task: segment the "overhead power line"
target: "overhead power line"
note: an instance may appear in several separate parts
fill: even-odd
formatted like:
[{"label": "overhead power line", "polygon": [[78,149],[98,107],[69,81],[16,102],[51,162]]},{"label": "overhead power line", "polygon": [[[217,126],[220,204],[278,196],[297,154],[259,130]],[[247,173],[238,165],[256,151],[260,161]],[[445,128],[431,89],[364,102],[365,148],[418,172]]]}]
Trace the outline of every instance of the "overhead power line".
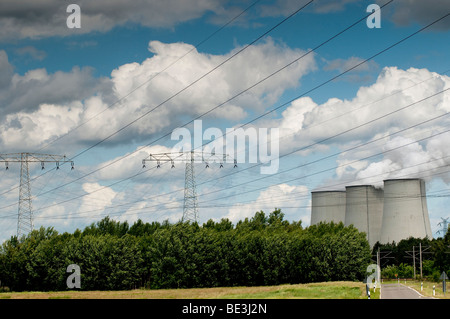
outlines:
[{"label": "overhead power line", "polygon": [[[425,123],[429,123],[430,121],[438,119],[448,115],[450,113],[445,113],[430,119],[426,120],[404,129],[390,134],[390,135],[383,137],[364,143],[355,146],[338,153],[334,154],[328,156],[309,163],[306,163],[278,173],[277,174],[285,173],[294,169],[297,169],[304,166],[312,164],[330,157],[335,156],[341,153],[346,152],[353,150],[362,146],[368,145],[372,143],[380,140],[389,136],[392,136],[411,128],[416,127]],[[419,101],[412,103],[406,106],[379,117],[363,124],[358,127],[352,128],[355,129],[371,123],[375,121],[383,118],[394,113],[416,104],[424,101],[427,99],[442,93],[446,90],[439,92],[423,99]],[[237,185],[231,186],[234,188],[246,184],[251,183],[267,178],[268,178],[273,176],[264,176],[264,177]],[[85,196],[90,194],[79,196],[71,199],[67,199],[63,202],[58,203],[50,206],[45,207],[42,209],[48,208],[52,206],[59,205],[66,202]],[[281,156],[282,157],[286,156],[304,149],[305,148],[301,148],[288,153]],[[120,182],[120,181],[110,185],[104,187],[110,187]],[[432,136],[437,136],[446,132],[440,132],[442,133],[435,134]],[[214,191],[209,193],[203,194],[201,195],[207,195],[218,191]],[[339,133],[334,136],[339,136],[343,134],[343,132]],[[414,141],[406,145],[410,145],[418,141]],[[370,156],[371,157],[380,155],[380,153]],[[262,164],[257,164],[249,168],[261,165]],[[227,176],[227,175],[219,177],[219,178],[223,178]],[[314,144],[322,143],[324,141],[321,141]],[[339,167],[334,167],[330,169],[335,169]],[[132,176],[135,177],[141,173]],[[237,173],[232,173],[228,175],[236,174]],[[398,148],[405,146],[404,144]],[[350,165],[353,163],[349,163],[346,165]],[[356,161],[364,160],[360,159]],[[319,172],[323,173],[324,171]],[[392,150],[388,150],[387,152]],[[308,146],[311,147],[312,145]],[[158,159],[161,160],[161,158]]]},{"label": "overhead power line", "polygon": [[256,0],[243,10],[223,25],[208,36],[196,44],[189,50],[160,71],[151,76],[151,77],[111,104],[101,111],[80,124],[73,128],[63,135],[56,138],[52,141],[41,147],[37,152],[41,151],[51,145],[71,134],[103,113],[115,105],[124,100],[140,89],[145,85],[149,83],[154,79],[169,69],[187,56],[193,52],[228,26],[230,25],[247,12],[258,3],[262,0]]},{"label": "overhead power line", "polygon": [[[421,31],[422,31],[429,27],[438,21],[442,20],[445,17],[449,15],[447,13],[447,15],[441,18],[436,20],[432,23],[429,24],[421,29],[406,37],[385,49],[379,52],[371,57],[372,58],[382,53],[382,52],[386,52],[387,50],[400,43]],[[349,70],[355,68],[353,67],[354,68],[349,68],[349,69],[341,73],[341,75],[347,73]],[[364,60],[361,64],[368,61],[371,58]],[[323,83],[327,83],[331,81],[329,80],[325,82]],[[321,86],[321,85],[317,86],[315,87],[317,88]],[[333,79],[336,78],[335,76]],[[309,93],[311,91],[310,89]]]},{"label": "overhead power line", "polygon": [[[141,208],[132,208],[126,211],[128,212],[135,211],[140,211],[140,214],[145,214],[144,210],[154,209],[150,212],[154,213],[156,211],[165,210],[180,209],[176,206],[171,208],[165,206],[168,204],[175,204],[172,200],[171,202],[164,202]],[[229,202],[225,204],[220,203],[216,203],[208,205],[202,204],[206,202],[199,202],[198,208],[216,208],[237,206],[245,204],[245,202],[235,203],[231,203]],[[89,218],[92,213],[105,210],[103,208],[101,209],[92,210],[80,212],[70,218]],[[295,196],[295,199],[304,199],[309,198],[311,192],[307,191],[308,192],[298,192],[290,194],[290,196]],[[311,205],[291,206],[282,205],[284,206],[279,208],[311,208]],[[65,214],[51,217],[38,217],[36,218],[49,219],[53,219],[66,218]],[[125,206],[125,203],[104,208],[109,209]],[[406,168],[410,168],[429,163],[428,161],[406,167]],[[329,187],[338,187],[346,184],[344,183],[335,183]],[[108,214],[106,215],[111,216],[123,214],[123,210],[117,213]],[[404,168],[390,170],[388,173],[392,173],[404,169]],[[378,173],[368,177],[373,178],[382,175]],[[408,200],[408,198],[400,197],[399,195],[398,200]],[[439,174],[433,173],[435,174],[424,175],[423,177],[433,176]],[[4,216],[0,218],[5,219],[12,216]],[[423,172],[435,170],[433,169],[423,170]],[[409,175],[402,175],[398,178],[406,177]],[[273,201],[273,198],[266,200],[267,201]],[[246,202],[252,202],[255,200],[249,200]],[[135,203],[127,203],[127,205],[133,204]],[[273,208],[273,203],[269,206]],[[447,165],[441,166],[446,167]],[[364,179],[362,178],[358,180]]]},{"label": "overhead power line", "polygon": [[[411,34],[409,37],[406,38],[408,38],[412,36]],[[349,71],[348,69],[346,72],[343,73],[345,73]],[[386,49],[382,51],[383,53]],[[402,42],[401,40],[399,43]],[[415,35],[417,33],[416,31]],[[439,21],[438,19],[437,21]],[[447,13],[447,15],[448,15],[448,14]],[[441,19],[442,19],[442,18],[441,17]],[[429,24],[429,26],[430,26],[430,25]],[[422,30],[422,29],[421,28],[421,30]],[[391,47],[392,47],[392,46],[391,45]],[[375,54],[375,56],[376,56],[376,55]],[[367,60],[366,59],[366,61],[367,61]],[[359,66],[359,65],[358,64],[358,66]]]},{"label": "overhead power line", "polygon": [[31,189],[29,171],[29,163],[37,162],[41,164],[41,168],[44,169],[45,163],[51,162],[56,163],[56,168],[59,169],[59,165],[68,162],[70,162],[73,170],[74,166],[73,161],[69,161],[67,160],[66,156],[45,154],[29,153],[12,153],[8,154],[0,154],[0,162],[4,162],[8,171],[9,167],[9,163],[21,163],[20,176],[19,203],[18,208],[17,238],[23,235],[26,235],[33,230],[33,218]]},{"label": "overhead power line", "polygon": [[[170,135],[173,132],[167,132],[167,133],[145,145],[138,148],[134,151],[129,153],[98,168],[73,181],[61,186],[62,187],[89,176],[118,162],[140,151],[149,146]],[[271,77],[278,72],[275,72],[267,77],[244,90],[234,96],[226,101],[220,104],[206,112],[184,124],[182,127],[187,126],[195,120],[200,118],[235,98]],[[314,49],[302,55],[287,65],[291,65],[295,61],[297,61],[313,51],[320,47],[324,44],[330,42],[330,40],[335,38],[367,18],[370,14],[364,16],[364,17],[353,23],[351,25],[325,41]],[[305,5],[298,9],[292,13],[287,17],[248,45],[243,48],[235,54],[233,56],[241,52],[262,38],[270,32],[296,14],[301,10],[307,6],[311,1]],[[89,150],[85,148],[85,150],[73,157],[74,158],[79,156]],[[380,9],[385,6],[391,3],[394,0],[391,0],[382,6]],[[349,69],[340,74],[344,74],[350,71]],[[155,107],[163,106],[164,102]],[[276,108],[277,109],[287,104],[286,103]],[[368,62],[368,60],[361,62],[361,64]],[[92,149],[96,145],[92,145],[89,149]],[[310,92],[319,87],[317,87],[315,88],[308,91]],[[287,67],[285,66],[279,70],[281,70]],[[243,126],[247,125],[251,122],[244,124]],[[135,123],[139,118],[134,120]],[[332,80],[330,80],[325,83],[328,83]],[[147,114],[148,114],[152,111],[150,110]],[[126,128],[124,126],[121,130]],[[395,43],[391,48],[396,45]],[[337,76],[332,79],[338,78]],[[168,99],[174,98],[173,96]],[[128,126],[132,124],[130,122]],[[401,42],[400,40],[397,44]],[[186,86],[183,90],[187,88]],[[423,30],[417,31],[419,32]],[[307,93],[301,94],[303,95]],[[118,132],[114,133],[114,135]],[[321,87],[322,85],[318,86]],[[106,139],[102,140],[105,141]],[[101,143],[102,141],[98,142]]]},{"label": "overhead power line", "polygon": [[[220,67],[264,37],[284,23],[290,19],[315,0],[311,0],[294,11],[286,17],[259,36],[254,40],[239,50],[212,69],[171,96],[167,99],[148,111],[111,134],[88,148],[76,154],[75,156],[71,157],[72,160],[78,157],[119,133],[149,114],[154,110],[160,107],[196,83]],[[72,181],[58,187],[58,188],[63,187],[89,176],[114,164],[140,151],[163,138],[171,134],[172,133],[167,133],[159,138],[121,157],[78,178]],[[192,122],[193,120],[183,125],[185,126]]]},{"label": "overhead power line", "polygon": [[[445,131],[437,133],[419,140],[415,140],[409,143],[399,146],[398,147],[374,154],[371,155],[364,158],[358,159],[352,162],[340,165],[323,170],[319,172],[314,172],[302,177],[291,180],[285,181],[280,182],[278,185],[292,181],[309,177],[339,168],[346,166],[351,165],[362,160],[381,155],[401,148],[433,137],[438,136],[450,131],[450,129]],[[274,174],[275,175],[282,174],[304,166],[312,164],[332,156],[355,149],[364,145],[368,145],[377,140],[373,140],[353,147],[342,151],[338,153],[322,158],[312,162],[303,164]],[[237,185],[229,186],[226,190],[237,187],[242,186],[246,184],[257,182],[264,179],[274,177],[271,175],[268,175],[255,179]],[[414,125],[408,129],[418,126],[416,125],[427,123],[434,119],[439,118],[445,115],[447,115],[450,113],[446,113],[437,117],[422,122]],[[259,188],[244,192],[240,192],[239,195],[260,190],[266,187],[259,187]],[[209,195],[215,193],[222,191],[223,190],[217,190],[213,191],[199,195],[202,196]],[[228,174],[224,176],[216,177],[219,179],[239,173],[240,171]],[[145,199],[148,200],[162,196],[166,196],[171,193],[167,193],[163,195],[158,195]],[[43,209],[58,205],[68,201],[67,199],[66,201],[54,204],[43,208]],[[400,132],[395,132],[389,135],[391,136],[399,133]],[[173,193],[183,190],[181,189],[170,192]],[[230,196],[219,198],[220,199],[232,197]],[[419,103],[415,102],[409,105],[409,106]],[[253,167],[261,165],[262,164],[255,164]],[[139,200],[132,203],[140,202],[143,200]],[[217,200],[217,198],[212,200],[207,200],[210,201]],[[425,98],[420,101],[426,100],[428,98]],[[123,206],[126,204],[122,204],[118,206]],[[381,140],[382,138],[376,139]],[[289,155],[286,154],[282,156]],[[205,182],[201,184],[205,184]],[[403,131],[407,129],[402,130]]]},{"label": "overhead power line", "polygon": [[[400,148],[417,143],[418,141],[414,141],[388,150],[377,153],[351,162],[340,165],[317,172],[312,173],[299,177],[292,178],[279,183],[274,185],[278,185],[295,181],[316,175],[321,174],[328,171],[332,171],[342,167],[351,165],[367,159],[400,149]],[[444,131],[422,139],[420,141],[449,132],[450,132],[450,128],[449,130]],[[245,192],[240,192],[239,196],[245,193],[252,192],[266,188],[266,186],[263,187],[261,187]],[[269,175],[258,178],[252,182],[264,179],[270,177]],[[224,197],[218,199],[221,199],[230,197],[232,196],[226,196]],[[227,188],[229,189],[235,186],[232,186]]]},{"label": "overhead power line", "polygon": [[[158,169],[162,162],[170,162],[173,169],[175,166],[175,162],[181,162],[185,164],[185,179],[184,200],[182,221],[189,221],[193,223],[198,223],[199,221],[197,198],[194,163],[205,163],[208,168],[210,163],[216,162],[220,162],[220,169],[227,160],[228,154],[209,154],[190,151],[189,152],[169,153],[151,154],[146,158],[142,160],[144,169],[146,161],[156,162]],[[234,167],[236,167],[236,160]]]},{"label": "overhead power line", "polygon": [[165,100],[122,127],[94,144],[73,156],[72,159],[74,159],[78,157],[101,144],[124,130],[137,122],[176,97],[196,84],[209,75],[214,72],[235,57],[247,49],[294,16],[295,15],[315,0],[311,0],[293,12],[281,21],[259,36],[254,40],[237,51],[227,58],[210,70],[202,75],[192,82],[175,93]]},{"label": "overhead power line", "polygon": [[441,216],[441,219],[442,221],[438,223],[438,227],[439,226],[443,227],[436,233],[442,233],[442,234],[444,238],[448,231],[448,226],[449,224],[448,219],[450,218],[442,218]]}]

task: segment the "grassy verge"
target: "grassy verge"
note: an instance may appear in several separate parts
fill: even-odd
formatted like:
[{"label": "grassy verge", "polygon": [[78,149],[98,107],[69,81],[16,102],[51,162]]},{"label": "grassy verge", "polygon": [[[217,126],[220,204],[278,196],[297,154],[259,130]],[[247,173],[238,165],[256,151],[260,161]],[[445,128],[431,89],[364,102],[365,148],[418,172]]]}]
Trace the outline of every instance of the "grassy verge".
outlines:
[{"label": "grassy verge", "polygon": [[[380,288],[376,288],[374,292],[374,289],[371,289],[370,292],[370,299],[380,299]],[[364,295],[367,300],[367,297],[365,293]]]},{"label": "grassy verge", "polygon": [[[0,299],[235,299],[315,299],[367,299],[365,288],[365,284],[358,282],[326,282],[320,283],[288,285],[256,287],[231,287],[209,288],[181,289],[145,290],[113,291],[78,291],[74,290],[70,291],[54,292],[22,292],[18,293],[10,292],[0,293]],[[371,299],[379,299],[379,290],[375,294],[371,291]]]},{"label": "grassy verge", "polygon": [[[419,292],[421,294],[428,297],[433,297],[437,298],[442,299],[450,299],[450,294],[448,290],[450,286],[447,282],[447,291],[445,295],[444,296],[442,282],[439,283],[435,282],[428,281],[410,280],[400,280],[400,283],[412,288]],[[397,281],[386,282],[386,281],[383,283],[397,283]],[[435,286],[435,295],[433,296],[433,286]],[[423,286],[421,290],[421,287],[421,283],[423,283]]]},{"label": "grassy verge", "polygon": [[298,285],[285,285],[276,287],[276,289],[270,289],[266,291],[250,291],[242,293],[234,292],[220,296],[224,299],[230,298],[247,299],[266,299],[264,298],[273,299],[366,299],[364,284],[349,282],[332,282],[330,283],[318,283]]}]

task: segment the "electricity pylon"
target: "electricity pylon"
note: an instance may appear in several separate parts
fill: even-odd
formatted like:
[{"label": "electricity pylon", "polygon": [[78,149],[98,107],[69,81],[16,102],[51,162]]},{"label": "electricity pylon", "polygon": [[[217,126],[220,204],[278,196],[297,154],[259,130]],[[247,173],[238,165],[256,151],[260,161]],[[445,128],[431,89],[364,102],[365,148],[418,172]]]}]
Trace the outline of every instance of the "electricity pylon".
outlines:
[{"label": "electricity pylon", "polygon": [[448,223],[449,225],[448,219],[450,218],[443,218],[441,217],[442,220],[443,221],[438,223],[438,226],[442,225],[442,229],[437,232],[438,233],[442,232],[444,237],[445,237],[446,234],[448,230]]},{"label": "electricity pylon", "polygon": [[196,188],[194,168],[194,152],[191,152],[190,160],[187,160],[185,166],[185,182],[184,199],[183,214],[182,221],[198,222],[198,206]]},{"label": "electricity pylon", "polygon": [[[191,152],[168,153],[150,154],[148,158],[142,160],[144,169],[146,161],[152,161],[157,163],[157,168],[160,168],[162,162],[170,162],[173,169],[175,166],[175,162],[185,162],[185,179],[184,200],[182,222],[189,221],[193,223],[198,223],[199,219],[198,212],[198,206],[196,188],[194,167],[194,163],[204,163],[208,169],[211,162],[220,162],[220,168],[222,168],[227,159],[227,154],[206,154],[199,152],[189,151]],[[234,160],[234,167],[237,167],[236,160]]]},{"label": "electricity pylon", "polygon": [[37,162],[41,162],[41,169],[45,169],[45,163],[51,162],[56,163],[56,169],[59,169],[59,165],[62,163],[70,162],[72,170],[74,167],[74,163],[67,160],[66,156],[30,153],[25,152],[23,153],[0,154],[0,162],[4,162],[8,171],[9,167],[9,163],[15,163],[13,162],[21,163],[20,176],[19,199],[18,212],[17,236],[19,239],[21,235],[25,235],[33,230],[33,223],[32,200],[30,180],[29,169],[29,163]]}]

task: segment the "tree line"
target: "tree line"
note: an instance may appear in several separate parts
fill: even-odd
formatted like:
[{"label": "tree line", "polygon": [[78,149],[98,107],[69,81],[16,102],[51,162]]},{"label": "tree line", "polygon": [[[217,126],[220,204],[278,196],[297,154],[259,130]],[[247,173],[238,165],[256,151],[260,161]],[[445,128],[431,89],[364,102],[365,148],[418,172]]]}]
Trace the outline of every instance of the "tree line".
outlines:
[{"label": "tree line", "polygon": [[414,263],[416,270],[416,278],[420,277],[420,250],[422,250],[422,276],[426,279],[433,281],[438,281],[443,271],[450,275],[450,232],[447,232],[445,236],[431,239],[427,238],[416,238],[412,237],[402,240],[397,243],[393,242],[386,244],[375,243],[372,252],[372,256],[375,256],[378,251],[380,252],[382,277],[387,279],[404,278],[414,278]]},{"label": "tree line", "polygon": [[13,236],[2,244],[0,251],[0,285],[14,291],[55,291],[67,289],[66,280],[70,274],[66,272],[68,264],[77,264],[81,269],[81,290],[122,290],[138,288],[160,289],[165,288],[223,287],[272,285],[346,280],[361,281],[365,278],[367,267],[370,263],[371,251],[365,235],[352,226],[345,227],[342,223],[323,223],[303,228],[300,221],[287,222],[281,210],[276,209],[268,215],[261,211],[235,225],[227,219],[216,221],[210,220],[202,225],[186,222],[170,223],[168,221],[145,223],[140,219],[130,226],[127,222],[118,222],[107,217],[80,230],[60,234],[52,227],[46,228],[42,227],[21,238]]}]

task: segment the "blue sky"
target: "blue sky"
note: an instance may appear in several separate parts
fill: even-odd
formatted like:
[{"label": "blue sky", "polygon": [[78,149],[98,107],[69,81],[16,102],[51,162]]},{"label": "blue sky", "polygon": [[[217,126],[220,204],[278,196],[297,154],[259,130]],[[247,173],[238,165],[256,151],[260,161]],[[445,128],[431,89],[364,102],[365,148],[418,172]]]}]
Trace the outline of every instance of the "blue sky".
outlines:
[{"label": "blue sky", "polygon": [[[310,192],[316,189],[337,188],[356,183],[382,184],[383,179],[399,177],[426,178],[431,226],[435,237],[440,219],[447,217],[449,173],[444,166],[449,164],[446,130],[450,121],[444,116],[450,109],[449,86],[450,17],[445,19],[331,82],[321,85],[353,66],[376,54],[450,12],[449,1],[394,1],[381,9],[381,28],[368,28],[365,19],[347,31],[245,93],[239,94],[367,15],[366,7],[374,2],[382,6],[388,1],[316,0],[218,68],[214,68],[288,17],[308,2],[304,0],[244,1],[209,0],[199,1],[137,1],[130,5],[123,1],[19,1],[5,0],[0,6],[0,153],[29,152],[64,154],[74,159],[76,169],[47,170],[44,175],[39,165],[31,167],[35,227],[53,226],[60,231],[73,231],[107,216],[132,223],[138,218],[148,221],[179,220],[182,214],[184,167],[154,169],[150,164],[144,172],[140,161],[151,153],[168,151],[176,143],[164,135],[200,116],[205,128],[216,127],[222,130],[248,122],[273,109],[277,110],[250,124],[256,128],[278,128],[280,132],[280,165],[278,174],[264,176],[249,163],[233,167],[207,169],[200,164],[196,168],[201,222],[225,217],[236,221],[262,210],[268,213],[279,206],[289,220],[300,220],[308,226],[310,215]],[[16,233],[19,174],[20,166],[11,164],[9,171],[0,171],[2,204],[0,208],[0,241]],[[68,3],[77,3],[81,10],[81,29],[69,29],[66,24]],[[203,41],[248,7],[244,14],[203,43]],[[382,115],[411,104],[411,106],[386,117]],[[202,114],[226,101],[224,105],[206,116]],[[370,125],[363,124],[382,116]],[[283,157],[298,148],[303,150]],[[360,148],[343,152],[360,144]]]}]

